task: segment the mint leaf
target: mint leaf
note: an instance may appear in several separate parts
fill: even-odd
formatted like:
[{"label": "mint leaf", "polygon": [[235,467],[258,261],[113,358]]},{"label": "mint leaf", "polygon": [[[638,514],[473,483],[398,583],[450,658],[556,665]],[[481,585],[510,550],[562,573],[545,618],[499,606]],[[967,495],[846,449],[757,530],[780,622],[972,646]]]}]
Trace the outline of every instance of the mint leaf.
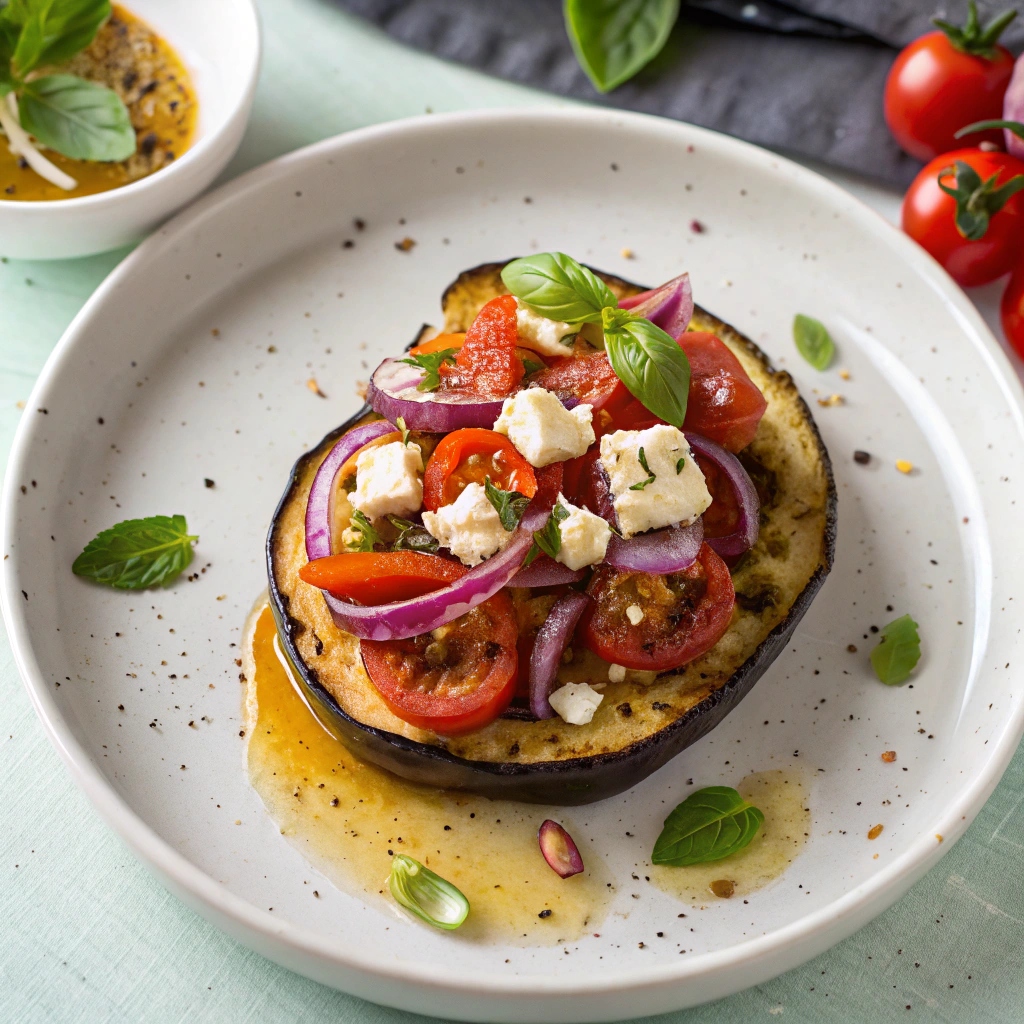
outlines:
[{"label": "mint leaf", "polygon": [[513,260],[502,269],[501,276],[510,293],[525,303],[537,314],[547,318],[572,324],[587,322],[600,322],[603,308],[617,306],[617,300],[607,285],[591,271],[572,258],[560,252],[550,252]]},{"label": "mint leaf", "polygon": [[919,662],[921,655],[920,639],[918,631],[918,625],[908,613],[891,622],[882,629],[880,642],[871,653],[870,658],[874,670],[879,680],[887,685],[898,685],[905,681]]},{"label": "mint leaf", "polygon": [[33,80],[20,88],[19,109],[22,127],[43,144],[70,158],[97,161],[118,161],[126,159],[136,151],[136,136],[125,104],[113,90],[71,75],[57,74]]},{"label": "mint leaf", "polygon": [[495,486],[488,475],[484,483],[485,495],[498,514],[502,527],[508,532],[512,532],[517,528],[529,502],[529,498],[516,491],[505,491]]},{"label": "mint leaf", "polygon": [[579,63],[597,89],[602,92],[608,92],[630,79],[662,50],[678,16],[679,0],[565,0],[564,14],[567,30]]},{"label": "mint leaf", "polygon": [[796,314],[793,324],[793,336],[798,352],[811,366],[820,371],[826,370],[834,357],[835,346],[827,330],[820,321],[802,314]]},{"label": "mint leaf", "polygon": [[76,574],[119,589],[141,589],[170,583],[189,565],[193,556],[193,544],[199,537],[189,535],[185,516],[177,515],[171,517],[158,516],[123,521],[97,535],[74,561],[71,570]]},{"label": "mint leaf", "polygon": [[649,410],[661,419],[681,429],[685,418],[690,380],[690,364],[682,348],[671,336],[648,320],[634,319],[605,330],[605,343],[609,360],[614,371],[630,392]]},{"label": "mint leaf", "polygon": [[[646,479],[630,486],[629,489],[642,491],[651,483],[656,480],[656,475],[651,471],[646,459],[644,448],[641,446],[638,451],[638,460],[642,468],[649,475]],[[677,463],[677,476],[680,471],[682,460]]]},{"label": "mint leaf", "polygon": [[[561,545],[561,536],[559,524],[569,517],[570,513],[560,502],[556,502],[546,523],[540,530],[534,532],[534,545],[554,560],[560,551]],[[524,564],[528,564],[533,560],[528,553],[527,559]]]},{"label": "mint leaf", "polygon": [[375,550],[375,545],[383,543],[378,533],[369,520],[362,511],[355,509],[352,513],[350,524],[350,529],[354,530],[359,536],[347,544],[348,549],[352,551],[371,552]]},{"label": "mint leaf", "polygon": [[652,863],[674,866],[684,866],[720,860],[746,847],[755,837],[764,821],[763,813],[744,800],[736,790],[729,787],[713,786],[694,792],[670,813],[656,842],[651,857]]},{"label": "mint leaf", "polygon": [[404,363],[415,366],[424,371],[424,378],[417,386],[417,390],[424,391],[433,391],[437,389],[440,383],[439,368],[446,363],[454,363],[458,349],[451,348],[429,353],[416,354],[400,360]]}]

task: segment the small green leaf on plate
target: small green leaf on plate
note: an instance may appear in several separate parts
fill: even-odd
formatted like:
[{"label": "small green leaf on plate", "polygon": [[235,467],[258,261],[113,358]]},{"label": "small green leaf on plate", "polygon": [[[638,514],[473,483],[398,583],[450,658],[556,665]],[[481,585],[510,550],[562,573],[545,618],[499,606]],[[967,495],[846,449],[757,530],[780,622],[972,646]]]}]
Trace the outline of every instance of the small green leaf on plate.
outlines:
[{"label": "small green leaf on plate", "polygon": [[193,544],[199,537],[189,535],[185,516],[177,515],[171,517],[159,516],[123,521],[97,535],[74,561],[72,571],[76,574],[119,589],[141,589],[170,583],[189,565],[193,556]]},{"label": "small green leaf on plate", "polygon": [[918,625],[908,613],[891,622],[882,629],[880,642],[871,653],[870,658],[874,670],[879,680],[887,685],[898,685],[905,681],[919,662],[921,655],[920,639],[918,631]]},{"label": "small green leaf on plate", "polygon": [[394,898],[401,906],[431,925],[447,930],[455,930],[466,920],[470,910],[469,901],[459,889],[412,857],[397,853],[392,860],[388,886]]},{"label": "small green leaf on plate", "polygon": [[798,351],[809,364],[819,371],[827,369],[834,357],[835,345],[827,330],[819,320],[797,313],[793,325],[793,336]]},{"label": "small green leaf on plate", "polygon": [[763,813],[745,800],[734,788],[714,785],[693,793],[669,814],[652,852],[652,863],[674,866],[684,866],[720,860],[746,847],[755,837],[764,821]]}]

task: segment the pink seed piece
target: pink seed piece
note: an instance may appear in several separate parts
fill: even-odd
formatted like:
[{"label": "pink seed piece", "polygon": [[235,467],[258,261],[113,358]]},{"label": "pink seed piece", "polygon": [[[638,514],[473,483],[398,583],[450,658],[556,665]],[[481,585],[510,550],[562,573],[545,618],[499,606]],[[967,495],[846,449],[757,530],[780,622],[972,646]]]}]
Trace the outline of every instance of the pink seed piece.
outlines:
[{"label": "pink seed piece", "polygon": [[562,878],[567,878],[584,871],[583,860],[574,841],[565,829],[557,822],[547,818],[541,825],[538,832],[540,850],[548,865]]}]

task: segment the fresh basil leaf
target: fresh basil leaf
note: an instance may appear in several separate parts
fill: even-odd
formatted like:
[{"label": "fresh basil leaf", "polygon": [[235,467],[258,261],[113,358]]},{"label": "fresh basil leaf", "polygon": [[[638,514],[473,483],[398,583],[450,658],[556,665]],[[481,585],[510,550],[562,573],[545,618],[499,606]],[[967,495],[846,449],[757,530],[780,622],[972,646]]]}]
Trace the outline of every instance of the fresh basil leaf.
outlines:
[{"label": "fresh basil leaf", "polygon": [[399,535],[392,545],[392,550],[409,550],[424,553],[436,553],[439,546],[438,541],[422,526],[394,515],[389,515],[385,518],[399,531]]},{"label": "fresh basil leaf", "polygon": [[518,526],[530,499],[516,491],[505,491],[495,486],[488,475],[485,479],[485,495],[498,514],[502,527],[508,532],[514,531]]},{"label": "fresh basil leaf", "polygon": [[690,380],[690,364],[682,348],[670,335],[646,319],[634,319],[604,332],[606,349],[612,368],[628,389],[645,407],[661,419],[681,429],[685,418]]},{"label": "fresh basil leaf", "polygon": [[21,87],[19,97],[20,120],[23,127],[41,143],[70,158],[97,161],[117,161],[126,159],[136,151],[136,136],[125,104],[113,90],[71,75],[57,74],[30,81]]},{"label": "fresh basil leaf", "polygon": [[90,45],[101,27],[111,14],[110,0],[53,0],[45,5],[44,25],[44,42],[36,66],[49,66],[63,63]]},{"label": "fresh basil leaf", "polygon": [[746,847],[755,837],[764,821],[764,814],[749,803],[733,788],[721,786],[712,786],[693,793],[670,813],[656,842],[651,857],[652,863],[674,866],[684,866],[720,860]]},{"label": "fresh basil leaf", "polygon": [[379,534],[362,511],[355,509],[352,513],[349,528],[357,533],[358,537],[348,542],[347,546],[350,551],[370,552],[374,551],[376,545],[383,543]]},{"label": "fresh basil leaf", "polygon": [[891,622],[882,629],[880,642],[871,653],[870,658],[874,670],[879,680],[887,685],[898,685],[905,681],[919,662],[921,655],[920,639],[918,631],[918,625],[908,613]]},{"label": "fresh basil leaf", "polygon": [[[534,532],[534,543],[538,549],[554,559],[556,559],[561,547],[561,536],[559,524],[569,517],[570,513],[560,502],[556,502],[546,523],[540,530]],[[530,564],[531,558],[524,564]]]},{"label": "fresh basil leaf", "polygon": [[567,30],[579,63],[597,89],[602,92],[609,92],[632,77],[662,50],[677,19],[680,0],[565,0],[564,13]]},{"label": "fresh basil leaf", "polygon": [[[642,491],[651,483],[656,480],[656,475],[651,471],[646,459],[644,448],[641,446],[638,451],[638,460],[641,466],[648,475],[646,479],[630,486],[629,489]],[[680,470],[677,464],[677,475]]]},{"label": "fresh basil leaf", "polygon": [[550,319],[572,324],[588,322],[600,322],[603,308],[617,306],[617,300],[607,285],[591,271],[572,258],[560,252],[549,252],[510,261],[501,272],[502,279],[511,294],[525,303],[537,314]]},{"label": "fresh basil leaf", "polygon": [[193,544],[199,537],[189,535],[185,516],[177,515],[171,517],[159,516],[123,521],[97,535],[74,561],[72,571],[76,574],[119,589],[141,589],[170,583],[189,565],[193,556]]},{"label": "fresh basil leaf", "polygon": [[45,45],[45,10],[33,10],[21,27],[12,58],[12,71],[16,78],[20,79],[37,66]]},{"label": "fresh basil leaf", "polygon": [[415,366],[424,371],[424,378],[417,386],[417,390],[424,391],[434,391],[440,386],[439,368],[446,363],[454,363],[458,350],[453,348],[432,352],[412,355],[401,360],[404,363]]},{"label": "fresh basil leaf", "polygon": [[802,314],[796,314],[793,324],[793,336],[798,351],[809,364],[819,371],[826,370],[834,357],[835,345],[827,330],[820,321]]}]

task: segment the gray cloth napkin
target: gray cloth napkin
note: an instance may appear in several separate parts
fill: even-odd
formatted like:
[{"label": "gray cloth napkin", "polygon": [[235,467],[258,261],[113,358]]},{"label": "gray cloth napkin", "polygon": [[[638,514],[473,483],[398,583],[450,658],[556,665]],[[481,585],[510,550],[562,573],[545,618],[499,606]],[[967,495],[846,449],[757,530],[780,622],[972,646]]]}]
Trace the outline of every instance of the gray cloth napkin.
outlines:
[{"label": "gray cloth napkin", "polygon": [[[906,185],[921,165],[897,149],[884,124],[881,106],[885,77],[898,49],[930,28],[933,14],[962,24],[967,4],[926,0],[684,0],[679,20],[665,50],[638,76],[605,97],[597,92],[579,67],[565,33],[560,0],[337,0],[343,7],[371,21],[405,44],[507,79],[579,99],[671,117],[732,134],[755,143],[833,164],[899,186]],[[1024,14],[1024,0],[978,0],[983,20],[1010,6]],[[1024,15],[1005,32],[1003,40],[1016,54],[1024,45]]]}]

